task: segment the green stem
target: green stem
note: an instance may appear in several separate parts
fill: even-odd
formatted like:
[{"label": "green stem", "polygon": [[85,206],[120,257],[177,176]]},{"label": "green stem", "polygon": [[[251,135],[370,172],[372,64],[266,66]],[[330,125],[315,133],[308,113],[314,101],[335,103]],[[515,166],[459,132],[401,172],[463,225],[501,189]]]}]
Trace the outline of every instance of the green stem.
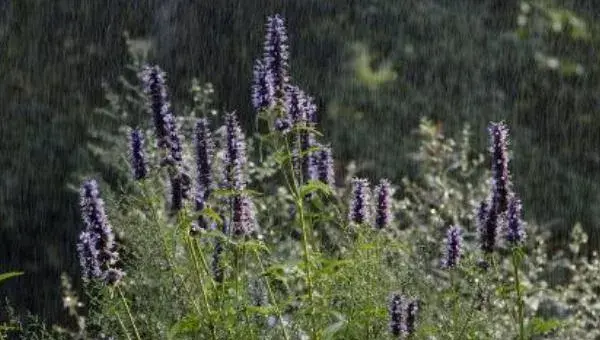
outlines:
[{"label": "green stem", "polygon": [[[475,310],[475,306],[477,302],[477,298],[473,298],[470,307],[469,312],[466,317],[464,322],[456,339],[461,339],[465,338],[463,336],[471,319],[473,315]],[[477,282],[477,292],[481,292],[481,286],[478,280]]]},{"label": "green stem", "polygon": [[120,325],[123,330],[125,335],[128,340],[131,340],[131,338],[128,331],[127,332],[127,328],[124,323],[119,314],[120,313],[115,313],[117,317],[117,319]]},{"label": "green stem", "polygon": [[193,245],[189,236],[185,236],[194,264],[198,278],[204,302],[209,318],[210,323],[210,327],[213,339],[217,339],[215,326],[214,315],[210,307],[210,302],[209,304],[207,293],[204,284],[200,268],[198,264],[198,260],[195,253]]},{"label": "green stem", "polygon": [[120,296],[125,307],[136,336],[137,339],[140,340],[142,339],[140,335],[136,326],[135,322],[128,304],[123,293],[122,292],[119,286],[116,287],[116,288]]},{"label": "green stem", "polygon": [[519,340],[525,340],[524,321],[524,308],[523,293],[521,290],[520,280],[518,266],[519,268],[519,261],[518,256],[517,249],[513,249],[512,253],[512,257],[513,271],[515,279],[515,289],[517,296],[517,319],[519,330]]},{"label": "green stem", "polygon": [[[311,275],[310,251],[308,237],[309,232],[304,212],[304,197],[301,196],[298,180],[295,175],[295,171],[291,156],[290,158],[289,164],[291,176],[292,192],[294,196],[296,206],[298,211],[302,232],[302,237],[303,255],[306,274],[305,279],[307,287],[310,305],[311,325],[311,331],[313,335],[313,339],[319,339],[314,324],[314,312],[313,289],[313,285]],[[286,141],[285,145],[287,153],[290,157],[292,154],[288,143]]]},{"label": "green stem", "polygon": [[[290,339],[284,324],[283,325],[283,321],[281,312],[277,303],[268,278],[265,278],[265,281],[270,300],[272,301],[281,328],[284,336],[284,340],[288,340]],[[261,269],[262,273],[266,273],[262,260],[257,250],[255,248],[254,252]]]}]

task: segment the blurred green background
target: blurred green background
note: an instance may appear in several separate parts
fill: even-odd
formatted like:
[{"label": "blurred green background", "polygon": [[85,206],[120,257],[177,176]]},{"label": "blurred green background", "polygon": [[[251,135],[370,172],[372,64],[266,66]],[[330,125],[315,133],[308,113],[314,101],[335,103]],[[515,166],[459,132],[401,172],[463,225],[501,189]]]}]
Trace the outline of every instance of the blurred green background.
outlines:
[{"label": "blurred green background", "polygon": [[0,287],[0,297],[6,297],[21,311],[28,309],[52,322],[64,319],[60,297],[60,274],[64,271],[77,278],[79,270],[74,243],[81,227],[77,194],[66,187],[74,173],[87,169],[93,161],[85,151],[89,127],[103,125],[90,113],[105,102],[102,84],[114,84],[130,60],[125,35],[133,40],[132,47],[165,68],[175,108],[181,107],[193,77],[214,84],[217,108],[238,111],[248,130],[252,131],[254,116],[249,103],[253,60],[261,53],[266,17],[279,12],[286,18],[290,41],[292,79],[318,100],[320,120],[339,161],[357,160],[362,173],[399,179],[416,173],[409,156],[418,146],[413,132],[424,115],[436,121],[448,136],[459,132],[465,122],[471,124],[479,151],[487,149],[487,123],[491,120],[506,120],[511,129],[512,168],[518,193],[524,198],[526,218],[554,231],[554,247],[559,247],[575,221],[580,221],[591,237],[590,251],[598,248],[600,161],[600,103],[598,99],[600,6],[594,6],[595,1],[435,0],[286,1],[230,0],[186,0],[156,1],[0,0],[0,199],[0,272],[23,270],[27,274]]}]

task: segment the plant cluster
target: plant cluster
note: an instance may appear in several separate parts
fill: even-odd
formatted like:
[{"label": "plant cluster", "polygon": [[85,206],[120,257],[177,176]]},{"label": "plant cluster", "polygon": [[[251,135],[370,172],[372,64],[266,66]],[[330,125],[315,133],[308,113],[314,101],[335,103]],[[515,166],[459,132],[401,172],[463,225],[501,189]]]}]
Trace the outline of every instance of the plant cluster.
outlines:
[{"label": "plant cluster", "polygon": [[[469,149],[469,130],[465,128],[461,146],[442,137],[434,125],[423,119],[419,130],[425,142],[415,157],[427,170],[417,182],[404,181],[401,201],[393,197],[399,188],[384,178],[372,189],[370,179],[358,176],[350,166],[346,177],[336,176],[332,149],[317,129],[317,108],[313,99],[294,83],[289,71],[289,53],[284,19],[277,15],[268,18],[264,54],[255,62],[252,89],[257,131],[253,139],[245,137],[235,112],[211,116],[195,85],[193,115],[182,120],[175,116],[169,98],[165,73],[156,65],[137,65],[142,89],[133,90],[138,97],[129,103],[151,116],[151,128],[128,128],[128,184],[119,196],[107,189],[100,198],[100,180],[86,178],[80,186],[81,208],[84,226],[77,244],[85,286],[87,315],[80,315],[83,306],[65,279],[65,306],[77,321],[77,330],[60,329],[59,334],[75,338],[182,339],[266,338],[271,339],[488,339],[507,338],[530,339],[540,335],[560,338],[591,326],[596,307],[569,309],[564,322],[558,322],[556,313],[541,314],[535,299],[545,292],[558,303],[558,291],[574,300],[576,290],[587,290],[590,297],[594,290],[578,277],[551,289],[543,286],[543,265],[547,262],[542,239],[533,225],[525,234],[522,207],[509,174],[508,127],[502,122],[489,124],[491,176],[479,170],[483,158]],[[597,262],[582,262],[589,269],[581,274],[596,273]]]}]

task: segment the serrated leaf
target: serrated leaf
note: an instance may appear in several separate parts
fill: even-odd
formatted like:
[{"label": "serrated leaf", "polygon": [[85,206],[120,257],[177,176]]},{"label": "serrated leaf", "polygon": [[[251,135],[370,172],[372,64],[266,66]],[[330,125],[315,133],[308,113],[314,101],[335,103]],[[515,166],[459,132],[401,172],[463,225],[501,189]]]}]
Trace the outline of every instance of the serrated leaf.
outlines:
[{"label": "serrated leaf", "polygon": [[187,315],[170,328],[168,337],[171,339],[177,339],[179,335],[189,334],[200,331],[200,318],[196,315]]},{"label": "serrated leaf", "polygon": [[530,321],[530,327],[533,334],[538,335],[542,335],[555,330],[561,327],[562,325],[561,321],[554,319],[544,319],[536,317]]},{"label": "serrated leaf", "polygon": [[333,195],[333,194],[330,187],[326,184],[320,181],[311,180],[300,188],[300,193],[301,197],[304,197],[311,193],[316,192],[321,192],[326,195],[330,196]]}]

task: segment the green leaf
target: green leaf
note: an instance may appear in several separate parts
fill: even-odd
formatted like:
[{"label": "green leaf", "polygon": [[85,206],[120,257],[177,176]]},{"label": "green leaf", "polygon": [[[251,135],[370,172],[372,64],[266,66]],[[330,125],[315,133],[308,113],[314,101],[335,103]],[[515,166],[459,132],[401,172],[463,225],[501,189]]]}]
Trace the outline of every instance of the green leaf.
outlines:
[{"label": "green leaf", "polygon": [[24,272],[7,272],[9,273],[0,274],[0,282],[14,277],[19,276],[24,274]]},{"label": "green leaf", "polygon": [[183,318],[179,321],[173,325],[169,331],[169,339],[177,339],[179,335],[192,334],[200,330],[200,319],[197,315],[188,315]]},{"label": "green leaf", "polygon": [[222,224],[223,222],[220,216],[216,211],[209,207],[205,207],[201,212],[201,215],[203,215],[216,222],[219,224]]},{"label": "green leaf", "polygon": [[555,330],[563,326],[562,325],[561,321],[556,319],[545,319],[537,317],[531,320],[529,326],[531,329],[532,335],[542,335]]},{"label": "green leaf", "polygon": [[320,181],[311,180],[300,188],[300,197],[304,197],[310,193],[317,192],[321,192],[324,194],[329,196],[333,194],[330,187],[324,183]]}]

